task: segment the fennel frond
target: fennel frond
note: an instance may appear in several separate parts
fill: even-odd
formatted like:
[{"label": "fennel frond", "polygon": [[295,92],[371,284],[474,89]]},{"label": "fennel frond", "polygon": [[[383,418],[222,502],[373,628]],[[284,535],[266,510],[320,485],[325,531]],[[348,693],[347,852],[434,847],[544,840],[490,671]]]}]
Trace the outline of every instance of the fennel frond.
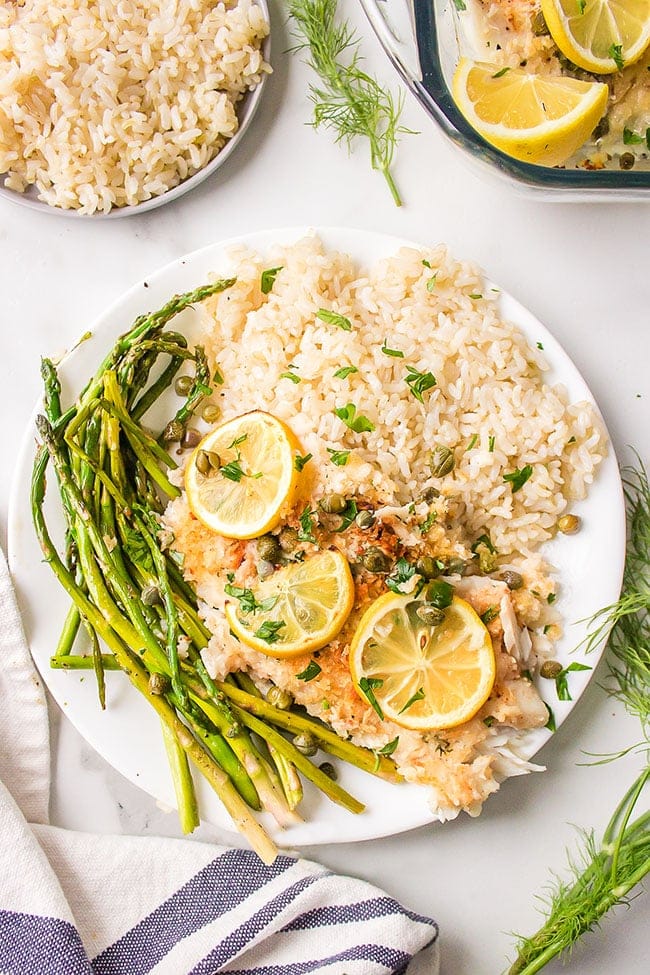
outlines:
[{"label": "fennel frond", "polygon": [[310,94],[313,105],[313,124],[316,129],[321,126],[334,130],[336,143],[344,142],[349,150],[355,137],[365,137],[369,142],[372,168],[382,173],[387,182],[396,205],[401,207],[401,199],[391,173],[391,167],[400,136],[412,131],[398,124],[404,102],[401,93],[397,99],[361,68],[362,59],[356,34],[348,22],[337,20],[337,0],[288,0],[288,9],[294,25],[294,35],[298,42],[293,51],[308,51],[308,63],[318,76],[321,84],[310,84]]}]

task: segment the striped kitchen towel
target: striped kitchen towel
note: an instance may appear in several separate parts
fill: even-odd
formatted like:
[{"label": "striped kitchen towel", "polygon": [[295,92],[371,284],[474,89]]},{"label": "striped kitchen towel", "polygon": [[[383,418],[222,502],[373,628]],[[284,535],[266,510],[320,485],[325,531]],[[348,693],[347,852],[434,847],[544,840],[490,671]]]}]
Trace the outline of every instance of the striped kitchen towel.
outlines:
[{"label": "striped kitchen towel", "polygon": [[95,835],[60,829],[48,823],[49,757],[47,710],[43,688],[29,658],[4,558],[0,555],[0,975],[210,975],[221,972],[237,975],[388,975],[435,975],[438,971],[438,929],[431,919],[409,912],[381,891],[361,881],[333,874],[313,862],[280,855],[272,866],[264,866],[252,852],[164,838]]}]

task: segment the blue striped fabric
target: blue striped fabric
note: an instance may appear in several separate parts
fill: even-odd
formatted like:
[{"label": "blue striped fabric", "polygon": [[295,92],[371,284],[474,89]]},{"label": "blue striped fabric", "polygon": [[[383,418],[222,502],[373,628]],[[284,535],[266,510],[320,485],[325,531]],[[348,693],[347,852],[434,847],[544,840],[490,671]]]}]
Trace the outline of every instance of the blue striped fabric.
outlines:
[{"label": "blue striped fabric", "polygon": [[4,975],[92,975],[92,968],[76,928],[68,922],[57,918],[45,917],[0,909],[0,972]]},{"label": "blue striped fabric", "polygon": [[413,956],[400,950],[374,944],[369,945],[359,945],[335,954],[308,961],[288,965],[276,966],[260,966],[252,968],[241,969],[237,971],[230,970],[227,975],[306,975],[317,972],[326,972],[327,968],[337,963],[349,961],[357,961],[372,962],[384,966],[386,972],[392,975],[400,975],[405,972]]},{"label": "blue striped fabric", "polygon": [[146,975],[180,941],[238,905],[248,897],[295,864],[295,860],[285,856],[278,857],[272,866],[266,867],[252,851],[240,850],[229,850],[208,865],[132,929],[93,960],[93,971],[98,975]]}]

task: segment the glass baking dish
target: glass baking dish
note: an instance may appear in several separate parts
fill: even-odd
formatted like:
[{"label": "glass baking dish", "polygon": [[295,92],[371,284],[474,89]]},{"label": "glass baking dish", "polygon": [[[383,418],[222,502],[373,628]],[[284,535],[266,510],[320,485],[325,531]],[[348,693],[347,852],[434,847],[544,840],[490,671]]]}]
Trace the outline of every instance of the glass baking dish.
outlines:
[{"label": "glass baking dish", "polygon": [[469,124],[456,106],[450,90],[452,76],[461,54],[472,56],[471,41],[461,33],[453,0],[359,0],[385,51],[399,73],[433,120],[469,161],[485,173],[494,174],[526,194],[550,201],[650,201],[650,170],[636,170],[550,168],[518,161],[489,145]]}]

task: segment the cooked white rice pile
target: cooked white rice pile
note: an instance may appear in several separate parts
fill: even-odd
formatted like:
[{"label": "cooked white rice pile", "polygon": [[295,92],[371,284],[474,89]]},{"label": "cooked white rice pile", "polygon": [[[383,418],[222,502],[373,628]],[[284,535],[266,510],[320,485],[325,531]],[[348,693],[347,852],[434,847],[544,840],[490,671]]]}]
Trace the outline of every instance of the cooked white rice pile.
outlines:
[{"label": "cooked white rice pile", "polygon": [[[316,236],[264,257],[243,249],[232,254],[232,267],[238,278],[235,287],[209,301],[205,324],[208,350],[224,376],[220,402],[225,419],[259,407],[285,420],[314,459],[308,466],[315,496],[325,488],[362,494],[388,504],[410,504],[431,484],[454,500],[453,515],[469,539],[487,530],[500,553],[529,553],[555,533],[557,521],[572,500],[583,498],[607,447],[603,426],[591,402],[569,403],[565,388],[543,381],[548,365],[543,351],[530,344],[516,327],[500,318],[498,299],[475,266],[452,258],[444,246],[420,250],[405,248],[363,274],[349,257],[326,251]],[[444,478],[432,478],[429,463],[433,446],[445,445],[454,451],[455,469]],[[351,432],[333,411],[350,403],[375,426],[371,433]],[[434,375],[437,384],[418,401],[406,382],[407,366]],[[351,321],[350,332],[316,318],[319,309],[333,310]],[[259,285],[263,269],[282,265],[270,294],[264,296]],[[531,464],[533,474],[517,492],[504,477]],[[351,451],[346,466],[334,466],[327,448]],[[358,370],[342,379],[334,374],[345,365]],[[386,354],[381,347],[403,352],[403,358]]]},{"label": "cooked white rice pile", "polygon": [[136,203],[158,196],[205,166],[238,129],[236,106],[244,93],[258,85],[269,68],[262,58],[261,45],[269,30],[262,9],[249,0],[229,0],[215,4],[209,0],[153,0],[147,4],[118,0],[27,0],[23,3],[0,3],[0,174],[6,174],[5,187],[21,192],[34,183],[41,199],[52,205],[88,213]]}]

